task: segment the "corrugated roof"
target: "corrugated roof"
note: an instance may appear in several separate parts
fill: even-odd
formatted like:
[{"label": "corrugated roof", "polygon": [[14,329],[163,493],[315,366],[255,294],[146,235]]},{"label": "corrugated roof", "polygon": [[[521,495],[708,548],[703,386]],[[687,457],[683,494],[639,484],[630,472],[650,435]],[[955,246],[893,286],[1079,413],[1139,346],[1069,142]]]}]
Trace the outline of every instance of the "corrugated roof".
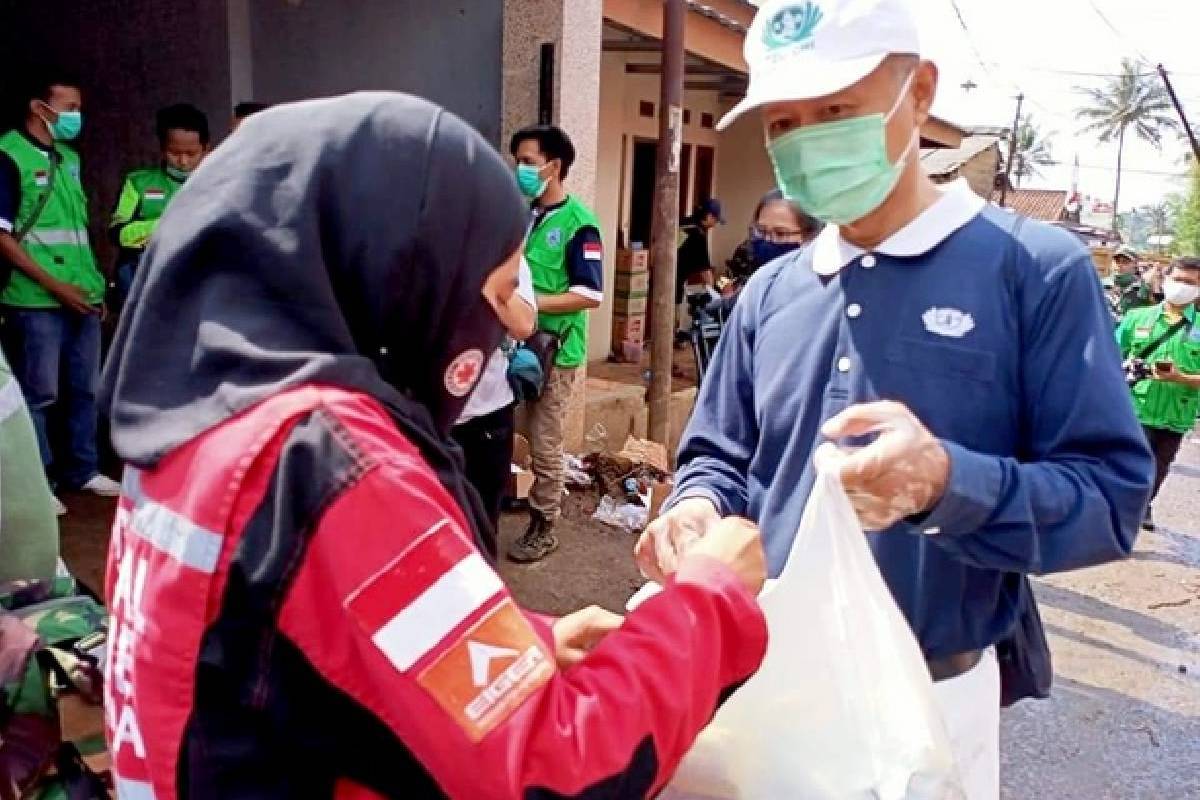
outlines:
[{"label": "corrugated roof", "polygon": [[[1048,222],[1056,222],[1062,219],[1069,196],[1069,192],[1065,190],[1041,189],[1010,189],[1007,194],[1005,207],[1017,213],[1030,218]],[[990,198],[992,203],[1000,203],[1000,190],[995,190]]]},{"label": "corrugated roof", "polygon": [[748,28],[735,19],[697,0],[686,0],[686,4],[689,9],[701,15],[712,19],[727,28],[744,35],[747,32]]},{"label": "corrugated roof", "polygon": [[998,143],[998,137],[987,135],[974,135],[965,137],[960,148],[933,148],[921,150],[921,162],[927,173],[933,177],[942,177],[950,175],[972,159]]}]

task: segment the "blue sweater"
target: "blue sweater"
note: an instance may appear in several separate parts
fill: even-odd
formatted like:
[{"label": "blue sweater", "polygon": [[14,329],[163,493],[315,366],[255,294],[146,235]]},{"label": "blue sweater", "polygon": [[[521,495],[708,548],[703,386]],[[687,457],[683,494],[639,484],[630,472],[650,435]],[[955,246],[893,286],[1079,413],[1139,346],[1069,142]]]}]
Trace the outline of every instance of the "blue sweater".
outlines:
[{"label": "blue sweater", "polygon": [[[874,254],[874,268],[864,268],[861,256],[830,279],[812,270],[813,249],[787,256],[759,271],[747,287],[722,337],[681,444],[680,468],[673,500],[696,495],[710,497],[724,514],[746,515],[763,529],[772,575],[784,565],[815,477],[811,460],[823,422],[852,404],[890,398],[905,404],[945,443],[952,467],[945,496],[919,525],[906,522],[868,537],[883,576],[930,658],[991,646],[1012,628],[1020,573],[1054,573],[1128,556],[1148,499],[1154,467],[1122,376],[1110,318],[1092,260],[1072,234],[1027,220],[1013,237],[1013,215],[989,207],[923,256],[904,258]],[[934,309],[950,309],[970,315],[938,315]]]}]

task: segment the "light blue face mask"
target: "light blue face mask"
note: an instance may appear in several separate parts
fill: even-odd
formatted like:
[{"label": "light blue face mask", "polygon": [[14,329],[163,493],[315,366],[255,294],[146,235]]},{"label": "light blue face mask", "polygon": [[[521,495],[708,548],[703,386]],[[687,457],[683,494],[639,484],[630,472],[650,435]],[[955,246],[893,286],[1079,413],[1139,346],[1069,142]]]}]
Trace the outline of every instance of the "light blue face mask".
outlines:
[{"label": "light blue face mask", "polygon": [[82,112],[78,111],[58,111],[47,104],[41,103],[47,108],[57,114],[56,120],[51,122],[44,119],[53,139],[57,141],[71,141],[78,137],[82,130],[83,124]]},{"label": "light blue face mask", "polygon": [[845,225],[858,221],[878,209],[894,190],[913,149],[919,142],[919,131],[915,131],[908,147],[896,163],[890,161],[887,151],[887,126],[906,96],[915,74],[911,73],[905,83],[891,111],[801,127],[766,143],[779,187],[786,198],[822,222]]},{"label": "light blue face mask", "polygon": [[519,189],[526,198],[533,200],[540,198],[547,188],[549,183],[549,178],[541,179],[541,173],[548,165],[540,167],[524,164],[518,164],[516,168],[516,177]]}]

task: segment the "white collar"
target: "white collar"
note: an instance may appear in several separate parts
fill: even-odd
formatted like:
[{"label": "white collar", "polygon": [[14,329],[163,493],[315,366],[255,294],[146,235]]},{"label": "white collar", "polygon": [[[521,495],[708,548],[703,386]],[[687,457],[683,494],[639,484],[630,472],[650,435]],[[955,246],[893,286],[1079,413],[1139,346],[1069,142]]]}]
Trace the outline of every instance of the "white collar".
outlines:
[{"label": "white collar", "polygon": [[[877,253],[897,257],[912,257],[928,253],[977,216],[986,205],[985,200],[973,192],[965,179],[960,179],[941,188],[941,197],[929,208],[874,249]],[[814,272],[830,278],[867,251],[843,239],[837,225],[827,225],[816,238],[812,249]]]}]

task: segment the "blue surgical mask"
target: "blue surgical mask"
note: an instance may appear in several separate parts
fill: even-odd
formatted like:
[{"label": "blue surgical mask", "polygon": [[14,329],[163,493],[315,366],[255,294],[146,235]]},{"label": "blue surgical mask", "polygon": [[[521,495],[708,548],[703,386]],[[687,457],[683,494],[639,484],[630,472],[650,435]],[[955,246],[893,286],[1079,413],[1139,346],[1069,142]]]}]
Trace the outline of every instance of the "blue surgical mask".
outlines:
[{"label": "blue surgical mask", "polygon": [[518,164],[516,168],[516,178],[520,190],[525,197],[531,200],[536,200],[544,194],[549,183],[549,178],[541,179],[541,173],[548,165],[540,167],[524,164]]},{"label": "blue surgical mask", "polygon": [[799,242],[773,242],[767,239],[753,236],[750,240],[750,256],[755,268],[759,268],[774,260],[794,251],[803,245]]},{"label": "blue surgical mask", "polygon": [[186,181],[192,171],[187,171],[168,165],[164,169],[168,176],[177,181],[182,182]]},{"label": "blue surgical mask", "polygon": [[767,143],[767,149],[774,167],[778,185],[784,195],[814,217],[828,223],[846,225],[862,219],[880,207],[896,187],[910,154],[919,142],[919,131],[915,131],[908,147],[896,163],[890,161],[887,151],[887,125],[894,116],[913,81],[914,73],[907,78],[890,112],[801,127]]}]

